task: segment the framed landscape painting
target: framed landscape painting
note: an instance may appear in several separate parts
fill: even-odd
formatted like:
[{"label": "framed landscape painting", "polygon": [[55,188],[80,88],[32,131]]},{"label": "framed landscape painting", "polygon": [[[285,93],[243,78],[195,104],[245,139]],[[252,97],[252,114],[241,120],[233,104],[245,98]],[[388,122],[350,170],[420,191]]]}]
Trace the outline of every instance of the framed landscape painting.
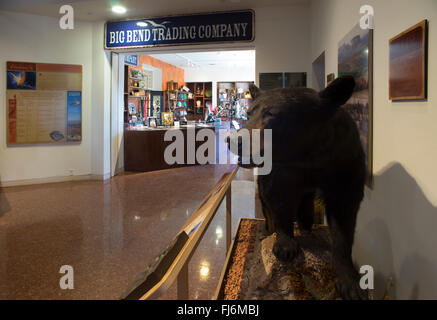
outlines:
[{"label": "framed landscape painting", "polygon": [[335,80],[335,74],[333,73],[331,73],[327,75],[326,83],[327,87],[331,82]]},{"label": "framed landscape painting", "polygon": [[349,101],[343,106],[349,113],[357,125],[364,151],[366,155],[367,177],[367,185],[371,188],[373,180],[373,30],[369,29],[362,29],[361,29],[358,23],[339,43],[338,48],[338,76],[347,75],[352,75],[357,83],[353,94]]},{"label": "framed landscape painting", "polygon": [[414,100],[423,100],[427,99],[427,60],[428,24],[427,20],[424,20],[389,40],[389,96],[391,101]]}]

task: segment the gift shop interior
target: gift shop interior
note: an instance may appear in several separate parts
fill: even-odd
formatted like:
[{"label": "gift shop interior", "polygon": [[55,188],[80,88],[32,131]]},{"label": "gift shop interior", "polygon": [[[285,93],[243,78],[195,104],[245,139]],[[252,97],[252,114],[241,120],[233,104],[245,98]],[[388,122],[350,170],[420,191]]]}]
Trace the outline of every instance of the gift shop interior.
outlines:
[{"label": "gift shop interior", "polygon": [[[161,54],[141,54],[136,56],[137,65],[125,64],[125,80],[124,91],[125,99],[124,122],[129,128],[142,127],[154,128],[201,123],[221,123],[236,120],[240,125],[247,121],[247,110],[250,105],[251,98],[248,86],[255,81],[255,50],[242,50],[240,51],[215,51]],[[132,56],[125,56],[126,62]]]},{"label": "gift shop interior", "polygon": [[[213,130],[218,139],[219,129],[238,129],[244,126],[247,120],[247,111],[252,100],[249,87],[255,80],[255,50],[236,50],[234,51],[215,51],[151,54],[140,53],[126,56],[120,63],[124,65],[124,83],[119,89],[123,89],[124,109],[123,115],[125,130],[124,129],[123,170],[129,172],[145,172],[179,167],[179,164],[169,165],[162,155],[169,143],[165,142],[164,135],[169,130],[178,129],[185,133],[188,128]],[[222,152],[227,152],[227,148],[221,147]],[[220,152],[217,144],[216,153]]]}]

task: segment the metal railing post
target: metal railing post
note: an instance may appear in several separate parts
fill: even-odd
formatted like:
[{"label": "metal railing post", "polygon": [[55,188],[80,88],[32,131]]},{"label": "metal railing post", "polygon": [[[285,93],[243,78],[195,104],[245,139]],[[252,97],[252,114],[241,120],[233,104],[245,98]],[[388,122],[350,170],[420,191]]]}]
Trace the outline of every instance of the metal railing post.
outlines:
[{"label": "metal railing post", "polygon": [[231,199],[232,195],[232,189],[231,184],[230,184],[225,196],[226,198],[226,255],[231,245],[231,231],[232,213],[231,211],[232,207],[232,203]]}]

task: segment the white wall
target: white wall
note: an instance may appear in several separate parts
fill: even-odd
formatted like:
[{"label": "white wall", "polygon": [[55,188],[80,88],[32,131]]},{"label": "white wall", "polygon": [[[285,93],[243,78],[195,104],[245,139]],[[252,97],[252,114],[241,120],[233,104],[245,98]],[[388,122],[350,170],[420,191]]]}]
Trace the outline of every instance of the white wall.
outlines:
[{"label": "white wall", "polygon": [[102,51],[101,40],[104,34],[104,26],[100,23],[94,23],[92,27],[93,64],[92,81],[92,103],[90,106],[92,114],[92,126],[91,130],[92,134],[91,140],[91,173],[93,178],[101,179],[102,178],[109,178],[111,170],[111,163],[110,156],[111,148],[110,144],[111,124],[111,75],[110,52]]},{"label": "white wall", "polygon": [[[373,5],[375,12],[374,52],[374,159],[375,185],[373,190],[366,190],[366,196],[359,214],[354,250],[354,257],[358,265],[371,264],[375,269],[378,290],[383,289],[388,276],[394,276],[395,286],[394,297],[400,299],[428,298],[437,299],[437,255],[435,251],[437,218],[437,125],[437,109],[435,92],[437,92],[437,44],[435,36],[437,32],[437,1],[433,0],[412,1],[408,0],[368,0],[364,2],[356,0],[313,0],[311,11],[311,62],[325,49],[326,74],[333,73],[337,74],[337,44],[360,20],[359,8],[364,4]],[[429,99],[424,102],[410,102],[392,103],[388,96],[388,40],[413,25],[426,18],[429,20]]]},{"label": "white wall", "polygon": [[142,70],[148,70],[153,72],[153,82],[151,90],[157,91],[161,91],[163,90],[162,85],[162,70],[158,68],[146,64],[142,64]]},{"label": "white wall", "polygon": [[253,67],[246,67],[230,66],[226,68],[203,70],[189,69],[185,69],[185,82],[213,82],[212,95],[212,102],[213,106],[217,106],[217,82],[234,81],[255,81],[255,61],[253,61]]},{"label": "white wall", "polygon": [[[64,31],[59,28],[58,19],[21,14],[16,14],[0,12],[0,42],[0,75],[0,103],[1,107],[0,120],[1,139],[0,144],[0,178],[3,185],[10,181],[44,178],[70,175],[68,169],[74,169],[73,175],[85,175],[91,172],[90,154],[91,150],[91,128],[90,124],[91,110],[91,91],[86,89],[91,87],[92,51],[91,24],[77,24],[74,31]],[[77,64],[83,65],[83,125],[82,129],[83,141],[78,145],[61,145],[28,146],[6,147],[6,101],[5,92],[6,88],[5,75],[6,61],[14,61]]]},{"label": "white wall", "polygon": [[[107,54],[102,50],[103,28],[101,23],[93,23],[75,22],[75,30],[60,30],[59,25],[59,19],[25,14],[0,12],[0,49],[0,74],[5,75],[6,61],[14,61],[71,64],[78,64],[83,66],[82,98],[82,140],[81,144],[13,146],[8,148],[6,138],[6,89],[5,76],[0,76],[0,133],[0,184],[5,185],[40,182],[59,181],[78,178],[101,177],[109,170],[109,113],[110,67],[108,63]],[[71,177],[69,169],[73,169],[73,177]],[[105,165],[105,154],[108,160]]]},{"label": "white wall", "polygon": [[256,32],[255,36],[256,56],[256,67],[257,83],[259,83],[258,79],[259,73],[270,72],[307,72],[307,83],[309,83],[310,73],[310,41],[310,11],[308,7],[304,5],[297,5],[295,6],[280,7],[258,8],[254,9],[256,14],[255,18]]}]

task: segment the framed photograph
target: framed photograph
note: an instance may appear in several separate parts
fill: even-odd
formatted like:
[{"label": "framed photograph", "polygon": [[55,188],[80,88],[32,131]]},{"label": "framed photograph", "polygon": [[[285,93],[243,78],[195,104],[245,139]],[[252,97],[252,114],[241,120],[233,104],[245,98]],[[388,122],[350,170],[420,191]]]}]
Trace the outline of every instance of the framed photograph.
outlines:
[{"label": "framed photograph", "polygon": [[327,75],[326,85],[328,86],[331,82],[335,80],[335,74],[333,73],[331,73]]},{"label": "framed photograph", "polygon": [[349,113],[357,125],[364,151],[366,155],[367,177],[366,182],[369,187],[372,187],[373,179],[373,30],[369,29],[361,29],[359,23],[339,42],[338,51],[338,76],[347,75],[352,75],[356,82],[355,90],[351,98],[343,106]]},{"label": "framed photograph", "polygon": [[423,100],[427,99],[427,84],[428,26],[428,21],[424,20],[389,40],[389,97],[391,101],[414,100]]},{"label": "framed photograph", "polygon": [[151,127],[156,128],[157,126],[157,122],[155,117],[149,117],[148,119],[148,123],[149,127]]},{"label": "framed photograph", "polygon": [[162,112],[161,115],[161,122],[163,126],[173,126],[173,112]]}]

